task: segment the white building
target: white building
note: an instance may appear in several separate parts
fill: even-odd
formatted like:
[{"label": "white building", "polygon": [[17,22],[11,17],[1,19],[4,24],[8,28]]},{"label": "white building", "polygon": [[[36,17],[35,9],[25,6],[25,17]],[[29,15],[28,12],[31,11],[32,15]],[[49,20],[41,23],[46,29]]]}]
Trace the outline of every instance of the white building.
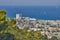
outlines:
[{"label": "white building", "polygon": [[16,19],[21,19],[22,15],[20,14],[16,14]]},{"label": "white building", "polygon": [[37,19],[33,18],[30,18],[30,20],[35,21]]}]

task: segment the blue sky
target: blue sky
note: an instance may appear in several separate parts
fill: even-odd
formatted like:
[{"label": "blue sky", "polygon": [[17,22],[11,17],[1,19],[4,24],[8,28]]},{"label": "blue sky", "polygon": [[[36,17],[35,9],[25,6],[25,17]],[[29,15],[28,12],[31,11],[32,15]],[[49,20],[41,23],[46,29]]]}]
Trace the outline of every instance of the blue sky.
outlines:
[{"label": "blue sky", "polygon": [[0,0],[0,5],[20,5],[24,6],[25,5],[33,5],[37,6],[37,5],[39,6],[44,5],[42,6],[46,5],[44,6],[49,5],[47,6],[52,5],[54,6],[55,4],[55,6],[58,5],[60,6],[60,0]]}]

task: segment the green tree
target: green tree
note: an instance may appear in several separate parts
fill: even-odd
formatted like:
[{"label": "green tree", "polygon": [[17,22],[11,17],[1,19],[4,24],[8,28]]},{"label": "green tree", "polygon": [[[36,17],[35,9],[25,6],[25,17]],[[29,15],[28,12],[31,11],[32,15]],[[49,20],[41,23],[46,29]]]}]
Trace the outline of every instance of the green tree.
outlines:
[{"label": "green tree", "polygon": [[5,26],[7,22],[6,21],[6,11],[4,10],[0,10],[0,31],[5,28]]},{"label": "green tree", "polygon": [[30,32],[29,31],[26,35],[27,40],[32,40],[32,33]]},{"label": "green tree", "polygon": [[34,40],[42,40],[41,36],[42,38],[42,36],[40,31],[36,31],[36,33],[35,31],[33,35],[35,36],[33,36]]},{"label": "green tree", "polygon": [[50,39],[48,40],[58,40],[57,37],[54,36]]},{"label": "green tree", "polygon": [[5,33],[0,35],[0,40],[14,40],[14,35],[9,33]]},{"label": "green tree", "polygon": [[42,40],[48,40],[47,35],[42,35]]},{"label": "green tree", "polygon": [[0,10],[0,24],[4,23],[4,22],[6,19],[6,14],[5,10]]}]

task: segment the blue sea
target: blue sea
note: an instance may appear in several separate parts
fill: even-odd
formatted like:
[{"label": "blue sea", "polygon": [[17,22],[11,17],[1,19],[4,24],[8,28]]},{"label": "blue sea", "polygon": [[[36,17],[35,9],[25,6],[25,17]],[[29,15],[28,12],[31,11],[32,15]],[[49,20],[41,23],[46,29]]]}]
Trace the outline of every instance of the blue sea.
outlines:
[{"label": "blue sea", "polygon": [[7,15],[6,13],[7,17],[11,18],[15,18],[15,17],[17,13],[21,14],[25,17],[29,17],[38,19],[49,20],[60,20],[60,6],[0,6],[0,9],[2,9],[6,10]]}]

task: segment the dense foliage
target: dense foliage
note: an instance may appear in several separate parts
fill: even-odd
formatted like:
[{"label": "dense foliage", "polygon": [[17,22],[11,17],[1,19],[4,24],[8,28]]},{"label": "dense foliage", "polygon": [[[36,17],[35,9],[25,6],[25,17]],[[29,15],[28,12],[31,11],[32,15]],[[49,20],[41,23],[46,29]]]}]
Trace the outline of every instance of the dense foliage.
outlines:
[{"label": "dense foliage", "polygon": [[0,34],[0,40],[14,40],[14,35],[13,35],[9,33],[2,33],[4,34]]},{"label": "dense foliage", "polygon": [[16,20],[12,18],[7,18],[6,15],[6,11],[2,10],[0,10],[0,40],[48,40],[46,35],[44,36],[42,36],[40,31],[37,31],[33,32],[35,31],[29,32],[27,32],[27,28],[26,27],[22,30],[17,27],[16,24]]}]

